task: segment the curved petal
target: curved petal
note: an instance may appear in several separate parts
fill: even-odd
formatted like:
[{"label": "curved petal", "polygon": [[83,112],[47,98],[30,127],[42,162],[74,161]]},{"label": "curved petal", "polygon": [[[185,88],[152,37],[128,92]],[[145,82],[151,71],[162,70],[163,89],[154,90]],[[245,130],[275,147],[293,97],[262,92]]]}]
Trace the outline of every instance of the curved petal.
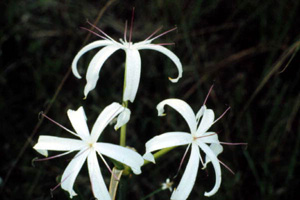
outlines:
[{"label": "curved petal", "polygon": [[126,78],[125,92],[124,90],[123,101],[131,100],[129,101],[133,102],[134,101],[138,88],[140,80],[141,68],[141,59],[138,50],[134,49],[126,49],[126,69],[125,71],[126,75],[125,80]]},{"label": "curved petal", "polygon": [[88,165],[89,176],[90,178],[92,190],[95,198],[96,198],[99,200],[111,200],[108,190],[106,186],[100,170],[99,163],[96,154],[96,153],[93,149],[89,155],[87,159]]},{"label": "curved petal", "polygon": [[201,136],[203,134],[211,127],[214,122],[215,115],[214,114],[213,110],[209,109],[205,109],[203,115],[203,116],[200,123],[199,127],[197,131],[197,136]]},{"label": "curved petal", "polygon": [[203,115],[204,111],[207,109],[206,105],[205,105],[201,106],[201,107],[197,113],[196,115],[196,119],[197,123],[198,123],[200,119]]},{"label": "curved petal", "polygon": [[38,142],[33,148],[37,150],[43,150],[62,151],[72,151],[81,149],[85,144],[82,140],[73,139],[57,137],[53,136],[48,136],[42,135],[40,136],[39,137]]},{"label": "curved petal", "polygon": [[70,196],[70,198],[77,195],[73,189],[73,187],[75,180],[87,157],[90,151],[86,149],[82,149],[82,150],[78,152],[68,165],[64,172],[62,176],[61,183],[61,188],[69,192]]},{"label": "curved petal", "polygon": [[140,174],[141,172],[141,167],[144,163],[144,160],[141,155],[134,151],[130,149],[117,145],[106,143],[96,143],[95,142],[94,147],[99,154],[102,154],[113,159],[125,164],[130,167],[135,174]]},{"label": "curved petal", "polygon": [[82,55],[88,51],[89,51],[95,48],[99,47],[113,44],[114,43],[108,40],[99,40],[94,42],[93,42],[87,45],[80,50],[76,55],[72,62],[72,69],[73,73],[76,77],[80,79],[81,77],[78,72],[77,67],[77,63],[79,59]]},{"label": "curved petal", "polygon": [[[223,152],[223,148],[222,145],[214,143],[209,146],[212,151],[215,155],[216,157],[221,153]],[[205,159],[205,163],[204,164],[203,169],[205,169],[208,163],[212,161],[211,160],[210,157],[206,155]]]},{"label": "curved petal", "polygon": [[144,156],[145,159],[153,162],[154,161],[154,157],[149,154],[150,153],[157,150],[165,148],[183,145],[190,144],[192,141],[192,135],[188,133],[182,132],[169,132],[154,137],[151,139],[145,144],[146,148],[146,152]]},{"label": "curved petal", "polygon": [[84,92],[85,97],[87,96],[90,91],[94,89],[99,78],[99,74],[102,67],[104,63],[108,58],[112,54],[119,49],[120,49],[120,47],[115,45],[110,45],[101,49],[93,58],[90,63],[88,67],[87,73],[86,75],[87,83],[85,87]]},{"label": "curved petal", "polygon": [[212,190],[208,192],[204,192],[206,193],[204,195],[209,197],[210,196],[214,195],[218,190],[220,186],[221,182],[221,171],[220,164],[215,154],[211,149],[209,146],[202,142],[197,140],[196,142],[203,151],[205,152],[206,156],[208,156],[212,163],[214,168],[216,178],[215,183],[215,184]]},{"label": "curved petal", "polygon": [[120,113],[124,110],[124,107],[118,103],[114,103],[116,102],[113,103],[106,107],[104,109],[99,115],[92,129],[91,134],[91,142],[96,142],[104,129],[108,124],[113,119]]},{"label": "curved petal", "polygon": [[192,133],[196,132],[197,124],[195,115],[192,109],[187,103],[182,100],[178,99],[166,99],[158,104],[157,107],[158,112],[158,116],[163,116],[164,110],[164,106],[167,105],[171,106],[174,109],[181,114],[188,124],[189,127],[191,132]]},{"label": "curved petal", "polygon": [[169,79],[173,82],[177,82],[182,76],[183,69],[182,71],[182,65],[179,59],[173,52],[166,48],[162,46],[153,44],[144,44],[142,45],[136,45],[136,48],[139,50],[145,49],[149,49],[157,51],[162,53],[169,57],[174,63],[176,66],[178,70],[178,77],[174,79],[170,78]]},{"label": "curved petal", "polygon": [[124,109],[119,115],[117,119],[117,122],[115,126],[114,127],[115,130],[117,130],[128,122],[130,118],[131,112],[128,108],[124,108]]},{"label": "curved petal", "polygon": [[83,107],[79,107],[76,111],[69,109],[67,112],[67,114],[72,125],[79,137],[84,140],[88,138],[90,134],[89,135],[89,130],[86,121],[87,120]]},{"label": "curved petal", "polygon": [[182,200],[187,199],[195,183],[196,178],[199,166],[199,154],[200,156],[199,148],[196,144],[192,144],[190,159],[189,160],[187,166],[183,175],[177,188],[176,188],[172,194],[171,199],[174,200]]}]

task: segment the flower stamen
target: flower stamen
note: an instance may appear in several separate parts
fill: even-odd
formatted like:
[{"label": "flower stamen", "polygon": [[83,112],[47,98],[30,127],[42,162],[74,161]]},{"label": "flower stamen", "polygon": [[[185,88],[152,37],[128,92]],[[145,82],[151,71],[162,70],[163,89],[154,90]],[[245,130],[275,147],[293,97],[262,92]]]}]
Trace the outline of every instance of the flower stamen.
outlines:
[{"label": "flower stamen", "polygon": [[184,160],[186,156],[190,146],[192,145],[190,144],[189,143],[188,147],[187,147],[185,152],[182,158],[178,169],[176,175],[172,178],[176,178],[179,173],[180,170],[182,166]]},{"label": "flower stamen", "polygon": [[68,129],[62,125],[52,119],[46,115],[42,112],[39,114],[41,115],[53,123],[57,125],[65,130],[70,133],[77,137],[79,137],[78,134],[77,134],[74,132]]},{"label": "flower stamen", "polygon": [[134,15],[135,7],[133,7],[132,12],[131,22],[130,27],[129,40],[129,44],[131,42],[132,36],[133,25],[134,19]]},{"label": "flower stamen", "polygon": [[103,31],[98,27],[91,23],[87,20],[87,23],[91,26],[93,27],[100,32],[108,39],[112,41],[117,43],[117,42]]},{"label": "flower stamen", "polygon": [[152,41],[162,36],[167,34],[168,33],[173,31],[177,29],[177,27],[175,27],[171,29],[166,31],[151,39],[151,41]]},{"label": "flower stamen", "polygon": [[247,147],[248,143],[234,143],[224,142],[220,142],[220,144],[229,145],[235,146],[236,145],[246,145]]},{"label": "flower stamen", "polygon": [[148,40],[159,31],[164,27],[162,26],[159,27],[159,28],[154,31],[151,35],[147,37],[144,41]]},{"label": "flower stamen", "polygon": [[70,151],[60,154],[49,157],[43,158],[36,158],[32,160],[32,162],[39,161],[45,161],[53,159],[60,157],[61,157],[68,154],[73,152],[74,151],[76,150],[71,150],[73,151]]},{"label": "flower stamen", "polygon": [[175,45],[175,43],[159,43],[154,45],[166,46],[171,45]]},{"label": "flower stamen", "polygon": [[228,111],[228,109],[229,111],[231,107],[228,107],[219,118],[214,121],[213,123],[215,123],[223,117]]},{"label": "flower stamen", "polygon": [[218,159],[219,162],[229,171],[234,175],[236,174],[232,171],[234,170],[232,170],[224,163]]},{"label": "flower stamen", "polygon": [[127,42],[127,38],[126,40],[127,36],[127,19],[125,22],[124,35],[124,41]]},{"label": "flower stamen", "polygon": [[68,180],[66,179],[70,177],[69,176],[74,172],[72,172],[66,176],[61,182],[54,187],[52,188],[50,188],[50,193],[52,199],[53,197],[53,192],[66,180]]},{"label": "flower stamen", "polygon": [[205,136],[194,137],[194,141],[196,139],[207,137],[218,134],[216,133],[212,133],[214,134],[204,135]]},{"label": "flower stamen", "polygon": [[214,83],[210,88],[208,93],[204,101],[203,105],[205,105],[210,94],[214,86]]},{"label": "flower stamen", "polygon": [[89,32],[105,40],[107,40],[107,38],[106,38],[101,35],[100,35],[97,33],[89,29],[84,27],[80,27],[80,28]]},{"label": "flower stamen", "polygon": [[113,172],[104,158],[100,152],[98,152],[99,155],[102,160],[111,174],[112,174],[115,179],[115,180],[120,181],[118,178]]}]

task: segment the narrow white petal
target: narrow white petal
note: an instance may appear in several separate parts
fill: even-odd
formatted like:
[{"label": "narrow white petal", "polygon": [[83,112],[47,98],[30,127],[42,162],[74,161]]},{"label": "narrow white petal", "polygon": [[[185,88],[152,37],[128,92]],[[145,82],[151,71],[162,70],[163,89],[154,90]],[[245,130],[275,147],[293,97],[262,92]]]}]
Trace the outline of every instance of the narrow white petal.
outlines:
[{"label": "narrow white petal", "polygon": [[89,130],[86,121],[87,120],[83,107],[79,107],[76,111],[69,109],[67,112],[67,114],[72,125],[76,132],[79,136],[83,140],[88,138],[90,134],[89,135]]},{"label": "narrow white petal", "polygon": [[209,146],[202,142],[197,140],[197,143],[200,147],[210,159],[213,165],[215,173],[216,178],[215,183],[215,184],[212,190],[208,192],[204,192],[206,193],[204,195],[209,197],[210,196],[214,195],[218,190],[220,186],[221,182],[221,171],[220,164],[215,154],[210,148]]},{"label": "narrow white petal", "polygon": [[[221,153],[223,152],[223,148],[222,145],[214,143],[215,144],[212,144],[209,146],[212,151],[216,157]],[[204,164],[203,169],[205,169],[208,163],[212,161],[211,160],[210,157],[206,155],[205,159],[205,163]]]},{"label": "narrow white petal", "polygon": [[117,123],[114,127],[116,131],[117,130],[128,122],[130,118],[131,112],[128,108],[125,108],[119,115],[117,119]]},{"label": "narrow white petal", "polygon": [[[184,145],[188,144],[192,142],[192,135],[188,133],[182,132],[168,132],[154,137],[151,139],[145,144],[146,148],[146,154],[147,154],[154,151],[165,148],[177,146]],[[145,155],[147,159],[147,157],[149,156]],[[150,155],[149,159],[151,157]]]},{"label": "narrow white petal", "polygon": [[130,100],[132,102],[134,101],[138,88],[140,80],[141,68],[141,59],[138,50],[134,49],[126,49],[126,84],[124,93],[123,100],[124,101]]},{"label": "narrow white petal", "polygon": [[214,121],[215,116],[213,110],[209,109],[205,109],[204,112],[203,116],[200,123],[199,127],[197,131],[197,135],[201,136],[204,133],[211,127]]},{"label": "narrow white petal", "polygon": [[82,148],[85,144],[82,140],[73,139],[57,137],[53,136],[48,136],[42,135],[40,136],[39,137],[38,142],[33,148],[37,150],[39,152],[42,150],[61,151],[69,151],[78,150]]},{"label": "narrow white petal", "polygon": [[95,143],[94,146],[97,152],[125,164],[130,167],[135,174],[140,174],[141,172],[141,167],[144,163],[144,160],[141,155],[134,151],[130,149],[117,145],[106,143]]},{"label": "narrow white petal", "polygon": [[149,162],[156,163],[155,160],[155,158],[153,154],[151,153],[145,153],[143,156],[144,160],[151,161]]},{"label": "narrow white petal", "polygon": [[112,103],[103,110],[99,115],[92,129],[91,134],[91,138],[93,142],[96,142],[104,129],[108,124],[112,120],[120,113],[124,110],[124,107],[118,103]]},{"label": "narrow white petal", "polygon": [[46,157],[48,157],[48,151],[46,150],[39,149],[35,149],[36,151]]},{"label": "narrow white petal", "polygon": [[187,103],[182,100],[178,99],[166,99],[158,104],[157,106],[158,114],[159,116],[163,116],[164,110],[164,106],[167,105],[171,106],[174,109],[181,114],[188,124],[189,127],[191,132],[192,133],[196,132],[197,124],[195,115],[192,109]]},{"label": "narrow white petal", "polygon": [[99,200],[111,200],[108,190],[106,186],[100,170],[98,159],[97,158],[96,153],[93,149],[89,155],[87,160],[88,164],[88,168],[91,184],[93,193],[95,198],[96,198]]},{"label": "narrow white petal", "polygon": [[80,79],[81,77],[79,73],[78,72],[77,67],[77,63],[79,59],[82,55],[88,51],[89,51],[95,48],[99,47],[113,44],[113,42],[106,40],[98,40],[100,41],[96,41],[89,44],[82,48],[77,54],[73,60],[72,65],[72,69],[73,73],[76,77]]},{"label": "narrow white petal", "polygon": [[179,184],[172,194],[171,199],[174,200],[183,200],[187,199],[195,183],[196,178],[198,170],[199,164],[199,154],[200,156],[199,148],[196,144],[192,144],[191,153],[187,166]]},{"label": "narrow white petal", "polygon": [[85,87],[84,92],[85,97],[87,96],[90,91],[94,89],[99,78],[99,74],[102,67],[104,63],[108,58],[112,54],[119,49],[120,49],[120,47],[115,45],[110,45],[101,49],[93,58],[90,63],[88,67],[87,73],[86,75],[87,83]]},{"label": "narrow white petal", "polygon": [[68,165],[64,172],[62,176],[61,183],[61,188],[69,192],[70,196],[70,198],[77,195],[73,189],[73,186],[76,178],[86,159],[89,153],[89,150],[85,149],[82,149],[82,150],[78,152]]},{"label": "narrow white petal", "polygon": [[182,66],[182,65],[179,59],[173,52],[166,48],[162,46],[153,44],[145,44],[143,45],[138,45],[135,47],[139,50],[144,49],[149,49],[157,51],[162,53],[169,57],[174,63],[176,66],[178,70],[178,77],[174,79],[168,78],[173,82],[177,82],[182,76],[182,71],[183,73]]},{"label": "narrow white petal", "polygon": [[204,111],[207,109],[205,105],[201,106],[201,107],[197,113],[196,115],[196,119],[197,123],[198,123],[200,119],[203,115]]}]

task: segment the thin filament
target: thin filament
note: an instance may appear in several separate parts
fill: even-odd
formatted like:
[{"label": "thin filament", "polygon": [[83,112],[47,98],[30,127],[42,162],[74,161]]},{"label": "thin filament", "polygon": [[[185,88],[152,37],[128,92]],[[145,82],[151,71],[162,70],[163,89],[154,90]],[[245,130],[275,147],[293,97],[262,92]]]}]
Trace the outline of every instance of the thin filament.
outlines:
[{"label": "thin filament", "polygon": [[134,15],[135,7],[133,7],[132,14],[131,23],[130,28],[129,41],[130,44],[132,36],[133,25],[134,19]]},{"label": "thin filament", "polygon": [[159,28],[154,31],[151,35],[147,37],[144,41],[148,40],[159,31],[161,30],[163,26],[160,26]]},{"label": "thin filament", "polygon": [[173,28],[169,30],[164,32],[153,38],[150,40],[152,41],[164,35],[177,29],[177,27]]},{"label": "thin filament", "polygon": [[176,178],[182,166],[184,160],[188,151],[190,146],[192,145],[190,144],[189,143],[188,147],[187,147],[185,152],[182,158],[178,169],[176,175],[172,178]]},{"label": "thin filament", "polygon": [[234,143],[224,142],[220,142],[220,144],[229,145],[234,145],[232,146],[239,145],[246,145],[247,147],[248,143]]},{"label": "thin filament", "polygon": [[219,120],[227,113],[230,108],[229,106],[218,119],[213,122],[215,123]]},{"label": "thin filament", "polygon": [[62,128],[72,134],[76,136],[77,137],[79,137],[78,134],[68,129],[62,125],[50,118],[46,115],[44,113],[40,113],[41,115],[50,121]]},{"label": "thin filament", "polygon": [[99,28],[93,24],[88,21],[87,22],[87,23],[103,34],[105,37],[106,35],[106,38],[112,41],[117,42],[112,38]]},{"label": "thin filament", "polygon": [[73,152],[74,151],[76,150],[71,150],[73,151],[69,151],[64,153],[49,157],[43,158],[38,159],[40,158],[38,158],[33,160],[33,162],[38,161],[44,161],[54,159],[60,157],[61,157],[68,154]]},{"label": "thin filament", "polygon": [[205,105],[210,94],[214,86],[213,84],[210,88],[208,93],[204,101],[203,105]]},{"label": "thin filament", "polygon": [[224,163],[218,159],[219,162],[229,171],[234,175],[236,174],[232,171],[234,170],[232,170]]},{"label": "thin filament", "polygon": [[101,35],[100,35],[97,33],[89,29],[84,27],[80,27],[80,28],[85,30],[101,38],[105,40],[107,40],[107,38],[106,38]]},{"label": "thin filament", "polygon": [[127,36],[127,19],[125,22],[124,36],[124,41],[127,42],[127,38],[126,40]]},{"label": "thin filament", "polygon": [[102,160],[108,169],[111,174],[112,174],[115,179],[115,180],[119,181],[119,179],[117,177],[112,171],[108,164],[105,160],[101,153],[99,151],[98,153],[99,155]]},{"label": "thin filament", "polygon": [[159,43],[154,45],[166,46],[171,45],[175,45],[175,43]]},{"label": "thin filament", "polygon": [[217,133],[213,133],[211,134],[202,136],[196,137],[196,139],[200,138],[207,137],[214,135],[218,134]]},{"label": "thin filament", "polygon": [[50,189],[51,197],[52,199],[53,197],[53,191],[57,189],[68,177],[69,179],[69,176],[74,172],[72,172],[66,176],[61,182],[54,187]]}]

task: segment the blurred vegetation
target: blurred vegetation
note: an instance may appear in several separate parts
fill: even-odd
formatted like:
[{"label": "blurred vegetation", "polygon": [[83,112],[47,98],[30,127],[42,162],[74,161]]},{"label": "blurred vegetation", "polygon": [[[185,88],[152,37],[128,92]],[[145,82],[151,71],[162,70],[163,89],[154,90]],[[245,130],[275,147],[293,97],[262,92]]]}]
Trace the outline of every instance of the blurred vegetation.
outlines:
[{"label": "blurred vegetation", "polygon": [[[166,78],[178,75],[176,69],[172,62],[163,55],[153,51],[141,50],[142,64],[142,77],[135,103],[130,105],[133,114],[128,127],[128,145],[136,148],[142,155],[145,151],[144,143],[155,135],[170,131],[180,130],[187,131],[188,127],[180,115],[171,109],[167,110],[168,116],[158,119],[155,107],[161,101],[169,97],[180,98],[188,102],[196,112],[199,109],[211,85],[216,85],[207,103],[219,117],[229,105],[232,110],[210,129],[219,132],[220,141],[235,142],[247,142],[249,147],[226,146],[219,158],[236,172],[235,176],[223,168],[221,189],[211,199],[295,199],[300,182],[296,176],[300,170],[299,152],[300,134],[299,117],[300,95],[299,38],[300,28],[299,1],[277,0],[235,0],[229,1],[211,0],[207,1],[195,0],[112,1],[106,8],[107,1],[51,0],[16,0],[12,1],[1,1],[0,58],[0,98],[1,158],[0,179],[1,199],[52,199],[49,190],[57,184],[60,176],[72,156],[68,156],[45,162],[35,163],[35,168],[31,163],[32,159],[39,156],[32,148],[40,134],[73,137],[49,121],[38,122],[38,112],[49,110],[47,115],[66,126],[71,127],[66,114],[67,109],[77,109],[80,105],[84,105],[91,127],[99,112],[112,101],[120,102],[123,80],[124,52],[119,51],[107,60],[101,72],[97,88],[93,90],[86,100],[82,99],[85,80],[78,80],[68,71],[74,55],[84,44],[88,33],[79,27],[89,27],[86,20],[94,22],[99,15],[103,14],[97,26],[116,39],[123,37],[125,20],[130,20],[132,7],[136,9],[134,22],[133,41],[142,41],[161,25],[165,31],[177,26],[178,30],[158,39],[155,43],[174,42],[174,46],[169,47],[182,61],[184,68],[183,78],[175,85]],[[185,148],[179,147],[170,152],[155,165],[150,164],[144,167],[142,175],[129,177],[127,184],[122,184],[129,192],[118,199],[139,199],[158,189],[161,183],[175,175]],[[214,185],[214,170],[210,166],[207,171],[199,170],[197,180],[189,199],[208,199],[202,195]],[[82,171],[76,180],[75,189],[79,194],[73,199],[93,199],[86,167]],[[105,130],[102,140],[118,143],[118,133],[111,127]],[[85,54],[79,63],[80,72],[84,75],[89,61],[96,51]],[[69,199],[68,194],[60,188],[53,192],[54,199]],[[171,193],[167,189],[148,199],[168,199]],[[104,167],[102,171],[108,182],[111,175]],[[177,185],[183,172],[184,166],[178,177],[174,180]],[[99,39],[90,35],[86,43]],[[52,98],[58,90],[57,96]]]}]

